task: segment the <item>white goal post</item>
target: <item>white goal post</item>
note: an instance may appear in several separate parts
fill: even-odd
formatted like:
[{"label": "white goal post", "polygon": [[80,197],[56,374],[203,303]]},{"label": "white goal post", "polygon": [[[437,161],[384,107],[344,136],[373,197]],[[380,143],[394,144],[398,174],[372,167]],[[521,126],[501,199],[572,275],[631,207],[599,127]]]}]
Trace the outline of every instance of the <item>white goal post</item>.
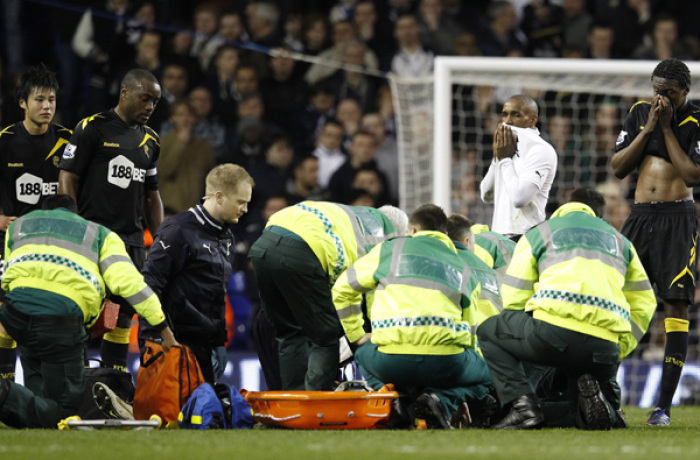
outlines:
[{"label": "white goal post", "polygon": [[[508,97],[521,92],[532,96],[539,104],[539,125],[543,137],[554,144],[560,162],[549,204],[554,206],[566,197],[566,191],[579,186],[593,187],[610,186],[618,193],[619,210],[605,217],[618,228],[629,213],[629,201],[634,192],[634,174],[623,181],[614,178],[608,164],[625,116],[635,102],[652,98],[651,74],[658,62],[572,59],[436,57],[432,77],[412,79],[390,77],[394,103],[399,154],[400,184],[400,206],[409,213],[424,203],[437,203],[447,212],[461,212],[475,222],[490,224],[492,205],[481,203],[477,188],[492,159],[492,135],[499,120],[502,104]],[[648,334],[632,356],[624,360],[617,375],[622,386],[623,403],[647,407],[654,403],[659,386],[665,334],[662,314],[653,320]],[[700,404],[700,320],[696,304],[691,309],[691,340],[687,362],[673,404]],[[692,83],[688,99],[697,104],[700,99],[700,62],[686,62],[691,72]]]},{"label": "white goal post", "polygon": [[[441,206],[449,213],[452,209],[450,197],[452,183],[450,179],[453,126],[454,85],[516,87],[525,90],[571,92],[602,95],[609,94],[625,98],[650,98],[652,94],[650,76],[658,61],[513,58],[451,57],[440,56],[435,58],[433,77],[418,79],[390,78],[397,120],[397,130],[400,156],[401,182],[400,186],[401,206],[409,212],[421,204],[432,202]],[[700,62],[687,62],[693,78],[689,99],[700,100]]]}]

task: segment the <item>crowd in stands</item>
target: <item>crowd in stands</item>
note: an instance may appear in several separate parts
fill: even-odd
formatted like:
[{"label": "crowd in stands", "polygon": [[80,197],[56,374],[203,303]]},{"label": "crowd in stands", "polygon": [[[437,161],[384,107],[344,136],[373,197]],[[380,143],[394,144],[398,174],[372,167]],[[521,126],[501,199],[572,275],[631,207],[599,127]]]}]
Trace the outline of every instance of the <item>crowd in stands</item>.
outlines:
[{"label": "crowd in stands", "polygon": [[[669,57],[700,59],[700,29],[693,25],[700,12],[700,3],[675,0],[269,0],[101,0],[66,0],[51,2],[4,0],[0,7],[4,28],[2,35],[1,126],[20,120],[23,114],[12,98],[13,78],[30,65],[42,62],[57,72],[60,82],[57,122],[71,128],[82,118],[107,109],[116,100],[121,79],[129,69],[142,68],[151,71],[161,83],[162,97],[149,123],[160,135],[161,151],[159,166],[162,199],[169,212],[184,211],[202,197],[206,173],[217,164],[232,162],[246,167],[256,182],[250,211],[235,230],[243,254],[259,234],[272,210],[307,199],[326,199],[346,204],[377,206],[398,203],[398,159],[395,124],[390,91],[383,71],[406,77],[430,75],[435,55],[612,58],[661,60]],[[323,61],[292,59],[289,54],[263,52],[272,49],[300,53]],[[558,122],[566,135],[566,119],[550,120],[550,132]]]}]

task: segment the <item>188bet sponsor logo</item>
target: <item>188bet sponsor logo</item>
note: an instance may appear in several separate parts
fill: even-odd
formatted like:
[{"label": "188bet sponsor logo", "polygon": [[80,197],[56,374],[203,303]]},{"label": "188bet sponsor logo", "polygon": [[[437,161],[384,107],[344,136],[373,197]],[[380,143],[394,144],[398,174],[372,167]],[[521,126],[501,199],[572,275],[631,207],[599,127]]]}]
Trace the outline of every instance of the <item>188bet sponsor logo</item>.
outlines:
[{"label": "188bet sponsor logo", "polygon": [[42,196],[53,195],[57,194],[58,190],[58,182],[44,182],[41,178],[27,172],[18,177],[15,185],[17,202],[33,205],[37,204]]},{"label": "188bet sponsor logo", "polygon": [[127,189],[132,181],[144,183],[147,170],[135,167],[133,163],[123,155],[119,155],[109,162],[107,176],[107,181],[112,184],[123,189]]}]

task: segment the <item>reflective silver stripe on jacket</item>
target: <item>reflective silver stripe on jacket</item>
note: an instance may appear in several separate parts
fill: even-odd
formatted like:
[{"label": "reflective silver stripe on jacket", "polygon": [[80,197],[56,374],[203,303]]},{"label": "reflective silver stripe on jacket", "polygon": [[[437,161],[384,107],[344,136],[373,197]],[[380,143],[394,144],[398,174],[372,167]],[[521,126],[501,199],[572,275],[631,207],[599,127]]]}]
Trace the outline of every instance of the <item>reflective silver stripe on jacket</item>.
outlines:
[{"label": "reflective silver stripe on jacket", "polygon": [[98,228],[98,224],[91,222],[88,223],[81,243],[77,244],[60,238],[56,238],[49,235],[40,234],[21,237],[27,233],[22,231],[23,224],[32,221],[23,220],[19,225],[15,225],[12,237],[14,244],[13,251],[28,245],[46,245],[61,248],[82,256],[98,265],[99,253],[93,250],[93,245],[97,237]]}]

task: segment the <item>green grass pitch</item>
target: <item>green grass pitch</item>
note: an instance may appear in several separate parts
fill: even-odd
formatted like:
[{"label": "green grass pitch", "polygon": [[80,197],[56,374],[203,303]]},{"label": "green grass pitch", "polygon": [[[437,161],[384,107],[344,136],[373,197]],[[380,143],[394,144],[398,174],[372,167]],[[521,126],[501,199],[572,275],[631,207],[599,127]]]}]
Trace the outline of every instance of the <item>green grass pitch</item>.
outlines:
[{"label": "green grass pitch", "polygon": [[110,430],[90,431],[16,430],[0,427],[0,460],[27,459],[98,460],[224,459],[337,460],[448,459],[559,459],[572,460],[625,459],[636,460],[645,459],[666,460],[670,458],[700,459],[700,407],[683,406],[673,409],[671,427],[644,427],[649,410],[630,407],[625,409],[631,429],[605,432],[589,432],[572,429],[554,429],[510,432],[483,430],[425,431],[391,431],[371,430],[349,431],[316,431],[265,429],[202,432],[179,430],[139,431],[122,431]]}]

